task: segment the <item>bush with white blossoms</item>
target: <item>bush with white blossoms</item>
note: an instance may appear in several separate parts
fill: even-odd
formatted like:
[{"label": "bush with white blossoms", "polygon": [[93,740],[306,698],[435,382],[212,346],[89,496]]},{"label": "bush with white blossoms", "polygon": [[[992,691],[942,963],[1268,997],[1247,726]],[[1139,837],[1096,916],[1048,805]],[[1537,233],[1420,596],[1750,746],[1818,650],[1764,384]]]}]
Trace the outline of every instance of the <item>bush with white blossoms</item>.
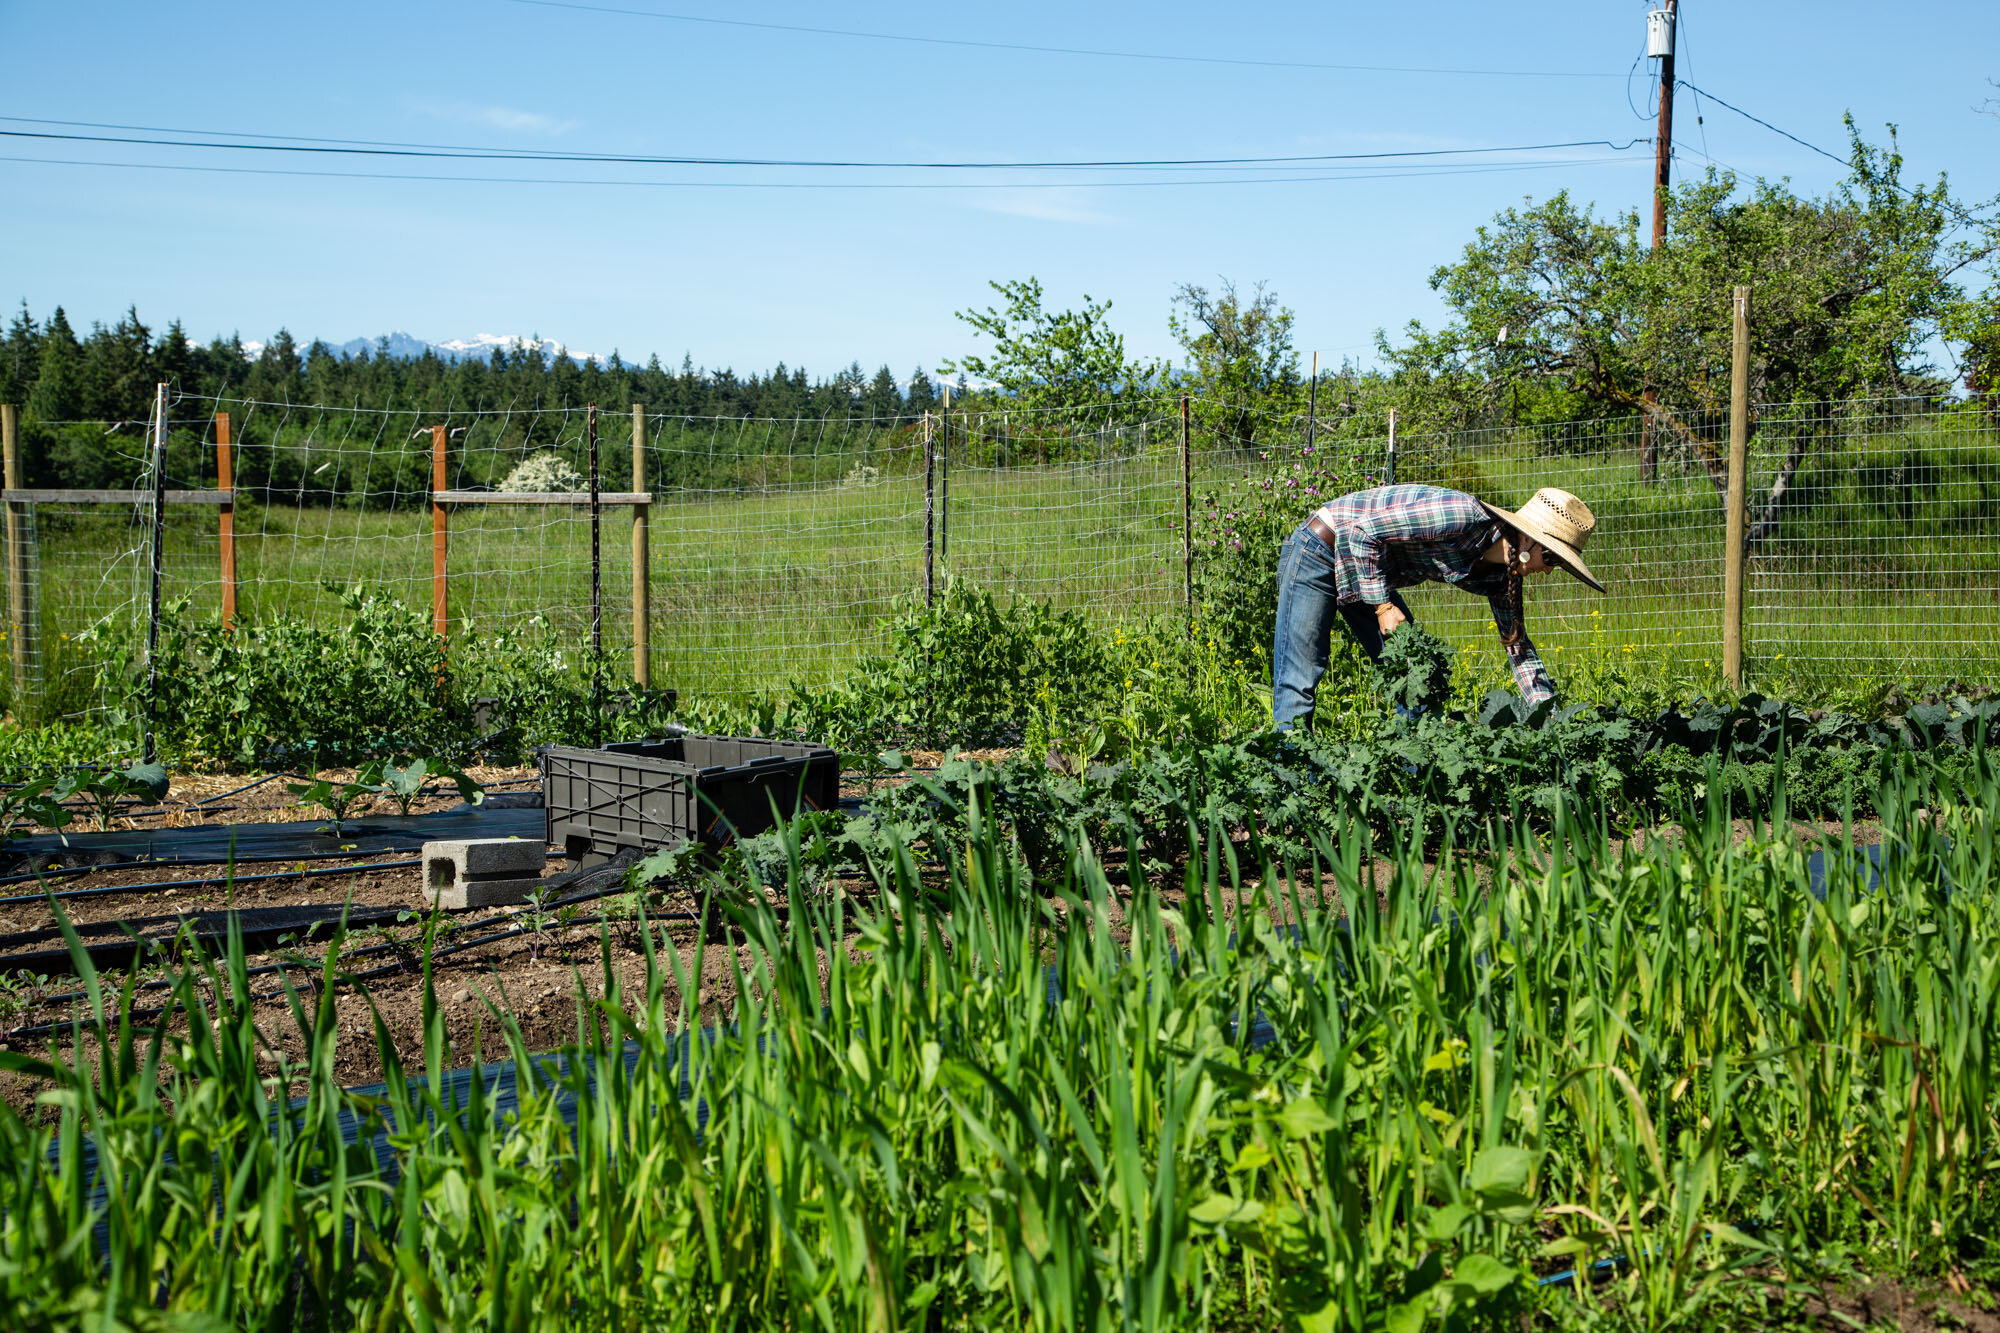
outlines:
[{"label": "bush with white blossoms", "polygon": [[554,451],[542,450],[524,459],[509,472],[498,488],[501,492],[579,492],[588,489],[587,479],[573,466]]}]

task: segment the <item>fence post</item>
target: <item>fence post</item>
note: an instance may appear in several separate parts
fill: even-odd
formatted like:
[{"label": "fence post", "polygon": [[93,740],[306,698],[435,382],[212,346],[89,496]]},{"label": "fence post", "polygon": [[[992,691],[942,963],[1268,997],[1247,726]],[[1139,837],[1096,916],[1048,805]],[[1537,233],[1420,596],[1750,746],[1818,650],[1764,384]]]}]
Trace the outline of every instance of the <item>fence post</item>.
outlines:
[{"label": "fence post", "polygon": [[227,411],[215,414],[218,488],[225,493],[219,509],[221,619],[225,631],[232,630],[237,610],[237,572],[233,514],[233,469],[231,420]]},{"label": "fence post", "polygon": [[[32,577],[27,547],[30,528],[21,507],[12,502],[4,502],[4,511],[8,596],[8,622],[12,668],[12,703],[17,721],[28,721],[28,709],[38,648]],[[0,458],[4,459],[4,489],[13,490],[24,488],[19,458],[18,406],[13,404],[0,404]]]},{"label": "fence post", "polygon": [[447,428],[442,424],[432,427],[433,551],[433,609],[434,631],[441,640],[447,638],[448,624],[447,593],[448,549],[448,519],[446,505],[436,497],[447,490]]},{"label": "fence post", "polygon": [[1317,395],[1319,374],[1318,367],[1318,352],[1314,351],[1312,355],[1308,418],[1306,434],[1306,444],[1309,450],[1315,441],[1317,405]]},{"label": "fence post", "polygon": [[590,578],[592,667],[591,672],[595,738],[600,747],[603,742],[602,613],[600,536],[601,528],[600,467],[596,404],[590,402],[586,408],[590,529]]},{"label": "fence post", "polygon": [[1743,687],[1743,649],[1745,562],[1749,344],[1748,329],[1750,288],[1738,285],[1733,292],[1733,346],[1731,392],[1730,431],[1726,510],[1724,565],[1723,671],[1733,688]]},{"label": "fence post", "polygon": [[157,757],[156,726],[158,711],[158,653],[162,596],[163,552],[163,513],[165,500],[168,427],[168,383],[156,383],[152,456],[151,537],[146,709],[143,731],[143,760],[151,764]]},{"label": "fence post", "polygon": [[1191,526],[1192,509],[1191,496],[1192,477],[1189,396],[1183,392],[1180,396],[1180,450],[1181,472],[1183,586],[1188,638],[1192,641],[1195,636],[1195,617],[1192,578],[1193,550]]},{"label": "fence post", "polygon": [[[634,503],[632,511],[632,586],[633,676],[635,685],[643,690],[650,687],[649,503]],[[633,491],[644,494],[649,490],[645,456],[645,410],[641,403],[632,404],[632,449]]]},{"label": "fence post", "polygon": [[1384,481],[1385,485],[1396,485],[1397,441],[1397,409],[1391,406],[1388,410],[1388,433]]},{"label": "fence post", "polygon": [[927,417],[923,434],[925,473],[924,522],[924,563],[925,595],[927,608],[934,604],[935,592],[935,546],[936,524],[935,501],[935,453],[933,437],[934,422]]}]

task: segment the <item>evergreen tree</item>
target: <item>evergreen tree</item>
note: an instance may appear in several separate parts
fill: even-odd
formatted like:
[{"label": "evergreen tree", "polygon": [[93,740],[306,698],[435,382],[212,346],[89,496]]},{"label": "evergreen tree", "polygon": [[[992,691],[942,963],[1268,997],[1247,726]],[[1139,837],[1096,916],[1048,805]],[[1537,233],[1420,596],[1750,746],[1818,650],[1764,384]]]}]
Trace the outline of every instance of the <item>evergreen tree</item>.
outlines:
[{"label": "evergreen tree", "polygon": [[26,403],[27,416],[38,422],[68,421],[80,418],[83,399],[83,353],[62,307],[57,306],[44,332],[37,376]]},{"label": "evergreen tree", "polygon": [[0,343],[0,402],[19,404],[28,396],[38,374],[41,351],[41,333],[24,300],[9,327],[4,343]]},{"label": "evergreen tree", "polygon": [[900,414],[903,406],[902,396],[889,365],[883,364],[870,382],[865,398],[867,415],[880,420],[888,420]]},{"label": "evergreen tree", "polygon": [[919,365],[913,371],[905,399],[908,411],[914,415],[936,410],[939,403],[938,388],[923,366]]}]

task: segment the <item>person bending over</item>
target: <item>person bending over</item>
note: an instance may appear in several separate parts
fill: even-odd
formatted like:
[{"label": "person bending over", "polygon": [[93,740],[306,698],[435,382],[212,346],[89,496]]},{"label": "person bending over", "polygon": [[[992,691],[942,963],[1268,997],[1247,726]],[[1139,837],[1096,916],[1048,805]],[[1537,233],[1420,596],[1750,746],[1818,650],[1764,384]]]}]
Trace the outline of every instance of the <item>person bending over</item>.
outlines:
[{"label": "person bending over", "polygon": [[1273,721],[1280,731],[1312,723],[1316,689],[1328,665],[1332,626],[1339,619],[1371,660],[1381,657],[1383,638],[1412,617],[1398,590],[1430,580],[1486,597],[1521,693],[1530,705],[1555,697],[1554,685],[1523,625],[1522,577],[1561,567],[1600,593],[1605,590],[1583,562],[1582,548],[1596,525],[1590,509],[1575,494],[1543,487],[1517,512],[1504,511],[1462,492],[1429,485],[1394,485],[1355,492],[1330,501],[1309,517],[1284,543],[1278,567],[1278,600],[1273,649]]}]

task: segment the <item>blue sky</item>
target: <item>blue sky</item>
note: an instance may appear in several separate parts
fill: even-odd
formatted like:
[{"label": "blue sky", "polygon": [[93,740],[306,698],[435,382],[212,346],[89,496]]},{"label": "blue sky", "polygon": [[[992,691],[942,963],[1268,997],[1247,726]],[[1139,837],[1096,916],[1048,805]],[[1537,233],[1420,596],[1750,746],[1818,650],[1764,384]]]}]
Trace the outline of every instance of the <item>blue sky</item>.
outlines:
[{"label": "blue sky", "polygon": [[[156,326],[178,315],[192,334],[348,338],[403,329],[428,339],[536,332],[587,351],[759,370],[782,360],[824,376],[855,360],[904,372],[978,347],[954,311],[992,301],[988,279],[1038,276],[1056,307],[1107,298],[1134,354],[1168,355],[1168,302],[1180,282],[1265,284],[1296,311],[1299,348],[1367,360],[1374,330],[1440,314],[1424,279],[1500,207],[1565,188],[1610,210],[1647,204],[1651,147],[1587,147],[1413,160],[1170,171],[1115,168],[998,171],[442,161],[9,138],[0,153],[0,300],[110,322],[131,302]],[[1184,159],[1455,150],[1600,140],[1621,144],[1651,136],[1643,3],[1208,5],[811,5],[783,0],[607,0],[596,6],[513,0],[341,4],[0,4],[0,49],[9,53],[0,116],[144,127],[577,153],[899,162]],[[1872,136],[1896,121],[1913,176],[1948,170],[1963,199],[2000,193],[2000,118],[1974,109],[2000,94],[2000,7],[1984,0],[1914,6],[1687,1],[1679,51],[1682,77],[1835,153],[1848,109]],[[1678,172],[1713,161],[1822,192],[1843,168],[1724,109],[1680,95]],[[117,135],[12,119],[1,130]],[[912,41],[795,30],[815,27],[928,39]],[[382,179],[268,172],[511,179]]]}]

